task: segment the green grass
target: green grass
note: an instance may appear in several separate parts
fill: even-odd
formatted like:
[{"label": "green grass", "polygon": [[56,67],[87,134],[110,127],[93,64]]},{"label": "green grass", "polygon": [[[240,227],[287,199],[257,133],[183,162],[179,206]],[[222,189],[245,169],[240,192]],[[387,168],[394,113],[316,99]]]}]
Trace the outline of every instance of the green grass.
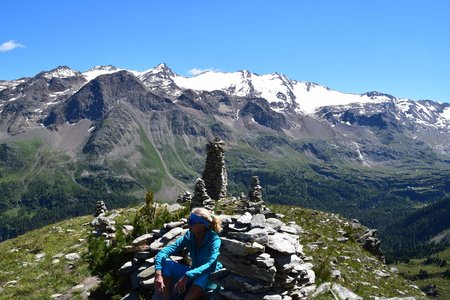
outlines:
[{"label": "green grass", "polygon": [[[412,296],[418,299],[426,299],[420,291],[411,287],[410,282],[398,275],[360,246],[352,236],[357,233],[361,233],[364,229],[353,229],[349,221],[335,214],[300,208],[296,208],[289,206],[271,205],[271,210],[285,214],[283,221],[294,221],[303,228],[304,232],[300,234],[300,241],[304,248],[305,255],[313,257],[314,270],[316,274],[316,284],[327,282],[336,282],[344,286],[365,299],[369,299],[370,296],[387,297],[397,297],[403,295]],[[331,273],[333,269],[339,270],[342,274],[340,279],[331,278]],[[339,231],[344,231],[349,238],[348,242],[340,242],[336,239],[343,236]],[[379,270],[390,275],[389,278],[375,276],[374,270]],[[333,299],[330,294],[316,299]],[[313,248],[307,245],[318,245]]]},{"label": "green grass", "polygon": [[[91,228],[83,224],[92,220],[92,217],[85,216],[53,224],[27,233],[14,239],[0,243],[0,299],[49,299],[51,295],[65,292],[72,287],[80,283],[91,274],[86,261],[69,262],[63,257],[59,258],[60,262],[54,263],[53,255],[66,254],[75,252],[86,256],[87,248],[86,241]],[[45,257],[40,261],[36,261],[36,254],[45,253]]]},{"label": "green grass", "polygon": [[136,171],[141,179],[146,189],[158,191],[162,188],[163,180],[165,176],[165,169],[157,150],[150,141],[146,135],[142,127],[141,127],[139,131],[139,135],[142,143],[138,148],[142,156],[141,162]]},{"label": "green grass", "polygon": [[[442,260],[446,260],[447,264],[444,266],[440,266],[435,263],[427,263],[427,258],[417,259],[411,259],[406,263],[401,263],[396,266],[401,274],[407,278],[411,279],[413,283],[422,288],[423,287],[431,285],[436,285],[439,293],[440,294],[437,299],[442,300],[450,300],[450,278],[444,278],[442,274],[450,269],[450,246],[449,248],[441,252],[429,256],[429,258],[436,258]],[[427,274],[424,276],[419,276],[422,274]]]}]

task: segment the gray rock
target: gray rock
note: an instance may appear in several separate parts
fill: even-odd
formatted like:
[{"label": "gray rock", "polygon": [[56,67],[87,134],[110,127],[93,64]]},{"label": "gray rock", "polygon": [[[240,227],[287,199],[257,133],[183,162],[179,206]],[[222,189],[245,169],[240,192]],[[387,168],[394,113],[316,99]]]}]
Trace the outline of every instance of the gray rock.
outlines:
[{"label": "gray rock", "polygon": [[312,298],[315,298],[320,295],[325,294],[329,292],[331,288],[331,283],[329,282],[325,282],[318,286],[317,288],[312,295]]},{"label": "gray rock", "polygon": [[284,298],[280,295],[267,295],[263,297],[263,300],[281,300]]},{"label": "gray rock", "polygon": [[140,280],[146,280],[153,276],[154,276],[155,272],[154,266],[151,266],[140,272],[137,276]]},{"label": "gray rock", "polygon": [[44,253],[38,253],[40,254],[36,254],[35,257],[35,261],[41,261],[44,257],[45,259],[46,254]]},{"label": "gray rock", "polygon": [[264,225],[267,227],[270,227],[278,231],[284,224],[283,222],[275,218],[267,218]]},{"label": "gray rock", "polygon": [[81,258],[80,254],[76,253],[70,253],[68,254],[67,254],[64,256],[66,260],[73,261],[81,259]]},{"label": "gray rock", "polygon": [[127,262],[121,266],[122,267],[118,270],[120,274],[130,273],[133,268],[133,264],[132,261],[129,261]]},{"label": "gray rock", "polygon": [[261,228],[254,228],[249,231],[245,232],[231,232],[230,231],[229,236],[235,239],[245,242],[257,242],[264,245],[268,242],[268,234],[266,230]]},{"label": "gray rock", "polygon": [[222,247],[224,251],[228,252],[230,255],[241,256],[245,256],[251,254],[264,252],[264,246],[261,245],[255,242],[256,243],[247,243],[239,241],[234,239],[230,239],[223,237],[221,239],[222,243]]},{"label": "gray rock", "polygon": [[155,234],[151,233],[149,233],[140,236],[134,240],[133,240],[132,244],[135,245],[137,245],[149,243],[149,242],[154,240],[154,238]]},{"label": "gray rock", "polygon": [[295,254],[300,251],[301,251],[301,247],[298,241],[294,238],[288,235],[279,233],[275,233],[275,234],[269,236],[268,242],[266,246],[267,247],[282,253]]},{"label": "gray rock", "polygon": [[175,227],[168,232],[162,236],[162,239],[173,240],[171,239],[177,238],[187,231],[179,227]]},{"label": "gray rock", "polygon": [[241,225],[250,225],[252,219],[252,215],[248,212],[246,212],[238,218],[236,222]]},{"label": "gray rock", "polygon": [[257,215],[253,215],[252,219],[250,224],[251,228],[262,228],[264,227],[264,223],[266,218],[263,214],[255,214]]},{"label": "gray rock", "polygon": [[338,270],[332,270],[330,276],[334,279],[335,279],[339,280],[341,277],[341,272]]},{"label": "gray rock", "polygon": [[267,269],[271,268],[275,263],[275,259],[271,257],[268,253],[261,253],[260,255],[256,257],[256,265],[259,266],[263,267]]},{"label": "gray rock", "polygon": [[183,221],[175,221],[177,222],[172,222],[164,224],[164,228],[169,230],[177,227],[181,227],[185,225],[187,223]]},{"label": "gray rock", "polygon": [[362,300],[364,299],[346,288],[336,283],[333,283],[331,289],[332,292],[336,295],[338,299],[343,300]]}]

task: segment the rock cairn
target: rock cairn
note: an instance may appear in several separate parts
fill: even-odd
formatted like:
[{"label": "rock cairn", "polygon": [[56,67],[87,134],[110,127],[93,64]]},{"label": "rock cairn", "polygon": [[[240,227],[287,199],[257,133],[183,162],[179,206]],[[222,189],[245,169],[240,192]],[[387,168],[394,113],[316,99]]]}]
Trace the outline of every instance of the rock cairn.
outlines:
[{"label": "rock cairn", "polygon": [[253,213],[259,213],[263,211],[261,210],[265,210],[265,207],[263,206],[264,202],[262,198],[262,188],[260,185],[259,177],[257,176],[253,176],[252,179],[251,187],[248,194],[248,198],[244,198],[243,207],[244,205],[244,211],[247,211]]},{"label": "rock cairn", "polygon": [[192,197],[191,204],[191,209],[195,208],[196,207],[204,207],[210,210],[211,211],[213,211],[215,207],[215,201],[210,198],[206,190],[205,183],[201,178],[198,178],[195,185],[194,192],[194,196]]},{"label": "rock cairn", "polygon": [[223,217],[224,231],[221,235],[222,243],[219,260],[224,265],[224,269],[212,274],[212,280],[221,286],[220,294],[227,299],[307,299],[307,296],[315,290],[315,276],[312,263],[308,262],[302,251],[303,247],[299,242],[299,235],[301,228],[293,222],[286,224],[276,218],[271,217],[267,218],[264,214],[252,214],[247,212],[239,216]]},{"label": "rock cairn", "polygon": [[185,191],[184,194],[180,194],[177,199],[177,203],[181,205],[186,205],[191,203],[192,199],[192,195],[189,191]]},{"label": "rock cairn", "polygon": [[[219,216],[223,220],[224,230],[221,236],[222,241],[221,252],[219,259],[225,268],[213,274],[211,278],[222,287],[215,291],[216,299],[220,295],[219,299],[278,299],[282,300],[295,299],[304,299],[315,290],[315,275],[312,269],[313,265],[305,258],[299,240],[300,227],[291,222],[286,224],[275,218],[267,218],[262,214],[253,215],[247,212],[242,215],[230,216],[223,215]],[[154,258],[160,249],[172,243],[186,232],[188,227],[186,218],[179,221],[167,223],[160,229],[136,238],[124,251],[128,253],[133,253],[134,258],[126,263],[120,268],[119,273],[129,276],[133,290],[141,288],[154,290]],[[171,258],[176,261],[187,261],[181,252]]]},{"label": "rock cairn", "polygon": [[98,216],[107,212],[107,209],[105,204],[104,201],[100,201],[102,200],[96,202],[94,217],[98,217]]},{"label": "rock cairn", "polygon": [[[133,259],[127,262],[119,269],[119,273],[129,277],[132,290],[129,295],[134,294],[139,288],[150,289],[154,294],[154,282],[155,272],[154,267],[155,257],[158,252],[166,246],[173,243],[177,239],[183,235],[188,229],[187,219],[182,219],[179,221],[164,224],[162,228],[158,230],[153,230],[151,233],[145,234],[133,240],[132,244],[127,246],[123,250],[124,252],[133,255]],[[184,261],[185,257],[181,255],[179,256],[171,256],[171,259],[175,261]],[[134,299],[131,295],[129,299]]]},{"label": "rock cairn", "polygon": [[227,195],[227,174],[225,166],[224,157],[224,142],[218,137],[217,137],[206,145],[207,155],[204,172],[203,171],[202,178],[205,183],[206,188],[210,197],[215,200],[219,200]]},{"label": "rock cairn", "polygon": [[113,220],[115,216],[115,215],[110,216],[108,217],[103,213],[98,216],[91,222],[91,226],[95,227],[93,228],[95,229],[91,232],[96,236],[104,236],[105,238],[105,242],[108,246],[112,245],[116,235],[115,221]]}]

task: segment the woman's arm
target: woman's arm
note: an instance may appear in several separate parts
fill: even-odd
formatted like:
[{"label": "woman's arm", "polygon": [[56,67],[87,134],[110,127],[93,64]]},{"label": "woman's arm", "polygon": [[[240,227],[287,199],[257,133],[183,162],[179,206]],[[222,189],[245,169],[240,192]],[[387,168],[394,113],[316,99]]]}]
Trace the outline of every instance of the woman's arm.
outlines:
[{"label": "woman's arm", "polygon": [[187,230],[186,234],[179,238],[172,244],[165,247],[161,250],[158,253],[155,258],[155,271],[162,270],[162,262],[168,258],[169,256],[179,252],[184,249],[187,245],[189,240],[190,233]]}]

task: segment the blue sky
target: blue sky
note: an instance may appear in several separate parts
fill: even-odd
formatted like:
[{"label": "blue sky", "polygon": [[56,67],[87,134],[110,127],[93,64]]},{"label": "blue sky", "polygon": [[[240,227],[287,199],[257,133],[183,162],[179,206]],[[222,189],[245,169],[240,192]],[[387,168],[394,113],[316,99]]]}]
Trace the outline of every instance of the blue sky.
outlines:
[{"label": "blue sky", "polygon": [[138,0],[88,0],[62,1],[6,0],[0,2],[0,81],[35,75],[41,71],[65,65],[82,72],[98,65],[113,65],[123,68],[142,71],[164,62],[178,74],[187,76],[194,69],[210,69],[228,72],[246,69],[259,74],[276,72],[285,74],[292,79],[315,82],[343,92],[361,93],[374,90],[412,99],[430,99],[442,102],[450,102],[450,1],[444,0],[369,0],[308,0],[272,0],[199,1],[179,0],[164,1]]}]

